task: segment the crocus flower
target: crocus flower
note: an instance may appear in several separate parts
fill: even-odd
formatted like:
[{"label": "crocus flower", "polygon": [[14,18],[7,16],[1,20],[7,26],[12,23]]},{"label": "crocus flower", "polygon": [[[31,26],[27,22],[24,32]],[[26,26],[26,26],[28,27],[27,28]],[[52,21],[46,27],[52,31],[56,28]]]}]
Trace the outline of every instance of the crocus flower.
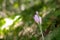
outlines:
[{"label": "crocus flower", "polygon": [[42,24],[41,26],[42,22],[42,16],[41,18],[38,14],[38,12],[37,10],[35,16],[34,14],[34,19],[35,21],[39,26],[40,31],[42,36],[42,40],[44,40],[44,38],[42,30]]},{"label": "crocus flower", "polygon": [[38,15],[38,11],[36,11],[36,15],[35,13],[34,18],[35,22],[39,24],[39,23],[42,24],[42,18]]}]

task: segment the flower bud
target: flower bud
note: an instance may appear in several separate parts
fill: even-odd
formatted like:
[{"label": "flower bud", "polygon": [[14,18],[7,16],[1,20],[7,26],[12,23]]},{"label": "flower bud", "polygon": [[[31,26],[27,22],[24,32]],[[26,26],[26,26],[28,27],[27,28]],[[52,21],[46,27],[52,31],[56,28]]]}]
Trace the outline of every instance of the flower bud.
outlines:
[{"label": "flower bud", "polygon": [[42,19],[38,14],[38,12],[36,12],[36,15],[35,13],[34,18],[35,22],[39,24],[39,23],[42,24]]}]

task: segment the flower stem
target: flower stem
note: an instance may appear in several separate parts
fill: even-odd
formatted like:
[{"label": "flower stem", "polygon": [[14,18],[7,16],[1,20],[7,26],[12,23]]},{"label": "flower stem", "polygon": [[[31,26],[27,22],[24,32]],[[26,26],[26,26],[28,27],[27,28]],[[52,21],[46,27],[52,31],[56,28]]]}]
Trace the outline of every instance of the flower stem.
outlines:
[{"label": "flower stem", "polygon": [[44,36],[42,30],[42,25],[40,23],[39,28],[42,36],[42,40],[44,40]]}]

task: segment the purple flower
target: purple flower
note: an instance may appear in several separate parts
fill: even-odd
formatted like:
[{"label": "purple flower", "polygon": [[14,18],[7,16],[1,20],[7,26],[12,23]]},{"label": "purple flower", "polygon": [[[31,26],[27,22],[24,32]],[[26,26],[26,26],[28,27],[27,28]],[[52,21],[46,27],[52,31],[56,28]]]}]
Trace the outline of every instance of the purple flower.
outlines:
[{"label": "purple flower", "polygon": [[40,23],[41,24],[42,23],[42,19],[38,14],[38,12],[36,12],[36,15],[35,13],[34,18],[35,22],[39,24]]}]

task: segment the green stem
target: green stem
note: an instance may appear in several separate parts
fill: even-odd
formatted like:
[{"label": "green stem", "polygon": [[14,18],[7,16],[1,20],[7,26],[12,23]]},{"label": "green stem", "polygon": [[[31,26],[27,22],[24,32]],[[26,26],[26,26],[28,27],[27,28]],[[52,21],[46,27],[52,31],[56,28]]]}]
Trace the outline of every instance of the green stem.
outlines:
[{"label": "green stem", "polygon": [[42,26],[43,25],[39,24],[39,28],[42,36],[42,40],[44,40],[44,36],[42,30]]}]

